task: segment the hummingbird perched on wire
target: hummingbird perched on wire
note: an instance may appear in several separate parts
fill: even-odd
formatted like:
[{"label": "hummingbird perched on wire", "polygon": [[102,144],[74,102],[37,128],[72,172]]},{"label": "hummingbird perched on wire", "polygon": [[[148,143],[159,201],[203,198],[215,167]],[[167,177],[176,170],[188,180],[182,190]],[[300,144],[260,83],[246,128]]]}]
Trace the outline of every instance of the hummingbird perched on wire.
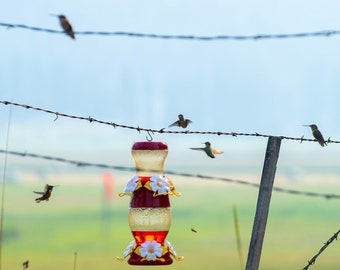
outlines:
[{"label": "hummingbird perched on wire", "polygon": [[312,133],[314,137],[323,148],[325,144],[326,146],[327,144],[323,137],[321,133],[318,129],[317,125],[313,124],[309,125],[302,125],[305,126],[309,126],[311,128],[312,132]]},{"label": "hummingbird perched on wire", "polygon": [[191,122],[192,124],[192,121],[188,119],[185,119],[183,115],[181,114],[179,114],[178,117],[179,120],[176,121],[167,127],[177,126],[179,127],[186,128]]},{"label": "hummingbird perched on wire", "polygon": [[197,150],[204,151],[209,157],[214,158],[215,158],[215,155],[213,154],[221,154],[224,152],[215,149],[211,147],[211,143],[209,142],[205,142],[205,147],[201,148],[189,148],[193,150]]},{"label": "hummingbird perched on wire", "polygon": [[39,192],[33,191],[34,193],[42,195],[41,197],[35,199],[36,202],[39,203],[42,201],[48,201],[51,195],[52,191],[54,187],[58,187],[56,186],[54,186],[46,184],[45,187],[44,192]]},{"label": "hummingbird perched on wire", "polygon": [[61,26],[67,35],[68,35],[73,39],[75,39],[75,37],[72,27],[70,23],[66,17],[67,16],[62,15],[62,14],[60,15],[50,14],[51,16],[55,16],[59,18]]}]

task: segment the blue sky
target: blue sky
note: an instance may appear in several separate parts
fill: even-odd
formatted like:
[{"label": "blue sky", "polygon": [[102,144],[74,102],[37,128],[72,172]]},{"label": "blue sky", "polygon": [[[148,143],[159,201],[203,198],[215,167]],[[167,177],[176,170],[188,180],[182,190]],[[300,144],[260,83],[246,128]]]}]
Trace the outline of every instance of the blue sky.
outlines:
[{"label": "blue sky", "polygon": [[[338,59],[340,37],[245,41],[209,41],[164,40],[109,36],[77,36],[75,41],[64,35],[15,29],[0,28],[0,49],[1,53],[0,70],[0,99],[13,101],[75,115],[92,117],[121,124],[159,129],[167,126],[174,121],[180,112],[193,121],[190,130],[212,131],[257,132],[267,134],[311,138],[311,131],[302,124],[317,124],[326,138],[340,139],[339,115],[338,110],[340,81],[339,77],[340,65]],[[49,13],[65,14],[71,22],[75,31],[91,30],[212,36],[217,35],[248,35],[308,32],[340,29],[339,5],[338,1],[202,1],[61,1],[11,1],[3,4],[0,22],[24,24],[60,30],[59,21]],[[54,122],[54,116],[14,107],[11,128],[10,149],[78,158],[84,158],[84,153],[90,155],[92,159],[106,157],[104,161],[122,164],[131,164],[130,147],[134,141],[145,140],[145,134],[60,118]],[[211,165],[246,161],[250,164],[262,164],[266,140],[257,138],[212,137],[197,135],[191,136],[155,135],[153,140],[165,140],[175,152],[170,158],[170,163],[181,157],[206,162]],[[324,149],[315,144],[284,141],[282,148],[282,164],[287,164],[293,155],[301,163],[322,164],[336,164],[337,144]],[[186,148],[199,146],[207,140],[226,153],[212,161]],[[8,106],[1,105],[0,124],[2,131],[7,127]],[[0,135],[1,142],[5,142],[5,132]]]}]

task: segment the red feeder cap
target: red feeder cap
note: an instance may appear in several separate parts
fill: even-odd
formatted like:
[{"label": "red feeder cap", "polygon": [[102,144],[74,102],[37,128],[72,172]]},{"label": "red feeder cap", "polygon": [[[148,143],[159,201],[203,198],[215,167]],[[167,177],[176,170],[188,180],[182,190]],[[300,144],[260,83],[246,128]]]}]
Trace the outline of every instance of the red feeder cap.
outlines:
[{"label": "red feeder cap", "polygon": [[145,142],[135,142],[132,147],[132,150],[168,150],[168,146],[167,145],[165,142],[159,142],[147,141]]}]

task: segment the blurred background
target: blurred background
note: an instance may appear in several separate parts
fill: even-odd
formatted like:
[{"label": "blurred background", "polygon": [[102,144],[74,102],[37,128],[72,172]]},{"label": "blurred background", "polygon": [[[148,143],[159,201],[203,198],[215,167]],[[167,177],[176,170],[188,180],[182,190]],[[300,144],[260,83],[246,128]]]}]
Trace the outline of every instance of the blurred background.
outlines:
[{"label": "blurred background", "polygon": [[[54,111],[139,127],[156,129],[167,128],[181,114],[193,121],[188,130],[201,131],[244,132],[312,138],[311,129],[304,124],[317,124],[326,139],[340,140],[338,107],[339,93],[339,36],[240,41],[230,40],[208,41],[79,35],[73,41],[67,35],[0,27],[0,99],[48,109]],[[103,180],[106,170],[10,155],[7,159],[3,250],[2,263],[5,269],[20,269],[22,261],[30,258],[32,269],[71,269],[76,251],[79,269],[93,269],[96,265],[102,269],[130,269],[134,267],[117,261],[132,238],[127,221],[129,199],[116,197],[133,173],[111,170],[113,197],[106,198]],[[14,0],[3,4],[0,22],[26,25],[61,30],[59,20],[49,14],[65,14],[76,31],[120,31],[155,34],[200,36],[278,34],[336,30],[340,24],[338,1],[286,1],[281,3],[266,0],[249,2],[231,1],[85,1],[43,1],[23,2]],[[178,253],[186,259],[167,268],[228,269],[241,269],[236,247],[231,204],[238,205],[245,263],[256,203],[258,189],[248,186],[169,175],[184,196],[172,199],[173,217],[169,238]],[[133,142],[146,140],[147,133],[61,117],[37,111],[12,106],[8,150],[54,156],[75,160],[121,166],[135,167],[130,151]],[[273,192],[260,269],[301,269],[338,228],[337,201]],[[219,176],[259,183],[268,139],[259,137],[170,134],[153,134],[153,141],[166,141],[170,147],[165,170]],[[340,174],[338,143],[322,148],[318,143],[283,140],[274,185],[298,190],[337,193]],[[340,248],[334,242],[312,269],[338,269],[340,261],[336,253]],[[0,148],[5,149],[9,107],[0,103]],[[50,201],[35,204],[33,190],[41,191],[46,183],[57,185]],[[211,160],[203,152],[191,151],[189,147],[202,147],[205,140],[224,153]],[[173,131],[183,130],[172,126]],[[198,233],[190,231],[194,226]]]}]

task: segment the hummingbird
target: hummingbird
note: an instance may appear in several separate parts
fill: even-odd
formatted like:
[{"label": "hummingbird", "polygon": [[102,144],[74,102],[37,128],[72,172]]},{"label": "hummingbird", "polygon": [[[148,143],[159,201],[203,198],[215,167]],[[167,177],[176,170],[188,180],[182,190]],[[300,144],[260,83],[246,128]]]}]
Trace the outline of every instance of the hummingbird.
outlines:
[{"label": "hummingbird", "polygon": [[23,270],[27,269],[29,266],[29,260],[25,261],[22,263],[23,267]]},{"label": "hummingbird", "polygon": [[55,16],[59,18],[61,27],[62,27],[66,34],[70,36],[73,39],[75,39],[75,36],[71,25],[67,18],[63,15],[62,14],[60,15],[51,14],[51,16]]},{"label": "hummingbird", "polygon": [[196,150],[200,150],[205,152],[209,157],[214,158],[215,158],[215,155],[213,154],[222,154],[223,152],[212,148],[210,142],[205,142],[205,147],[201,148],[191,148],[189,149]]},{"label": "hummingbird", "polygon": [[34,193],[42,195],[41,197],[35,199],[36,202],[39,203],[44,200],[48,201],[51,195],[52,191],[54,187],[58,187],[56,186],[54,186],[46,184],[45,187],[44,192],[39,192],[33,191]]},{"label": "hummingbird", "polygon": [[323,148],[325,144],[326,146],[327,144],[323,137],[321,133],[318,129],[317,125],[313,124],[309,125],[303,125],[305,126],[309,126],[311,128],[312,132],[312,133],[314,137]]},{"label": "hummingbird", "polygon": [[179,114],[178,117],[179,120],[176,121],[170,125],[169,126],[169,127],[176,126],[180,127],[185,128],[191,123],[192,123],[192,121],[188,119],[185,119],[183,115],[181,114]]}]

